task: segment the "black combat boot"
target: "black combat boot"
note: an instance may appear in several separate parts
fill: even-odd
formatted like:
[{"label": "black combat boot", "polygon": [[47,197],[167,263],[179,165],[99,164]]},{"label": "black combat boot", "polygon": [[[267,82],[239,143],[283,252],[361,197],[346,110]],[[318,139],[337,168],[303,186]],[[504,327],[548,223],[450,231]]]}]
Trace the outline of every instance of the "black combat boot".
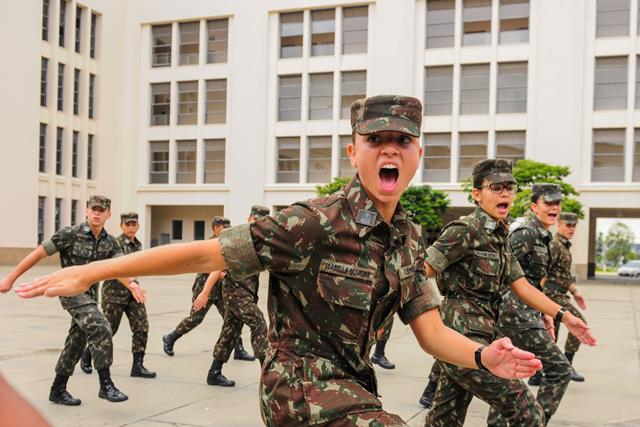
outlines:
[{"label": "black combat boot", "polygon": [[174,354],[173,347],[176,340],[181,336],[176,330],[172,331],[168,334],[163,336],[162,338],[163,342],[163,349],[165,353],[166,354],[170,356],[174,356]]},{"label": "black combat boot", "polygon": [[117,389],[111,379],[109,368],[104,368],[99,370],[98,371],[100,387],[98,397],[104,399],[105,399],[111,402],[119,402],[127,400],[129,397]]},{"label": "black combat boot", "polygon": [[81,404],[81,400],[73,397],[66,389],[67,382],[69,377],[64,375],[56,374],[56,376],[50,390],[49,401],[58,404],[69,406],[77,406]]},{"label": "black combat boot", "polygon": [[534,375],[529,378],[528,383],[529,385],[534,386],[539,386],[541,385],[542,377],[542,371],[537,371]]},{"label": "black combat boot", "polygon": [[428,384],[427,384],[419,401],[419,404],[426,408],[430,408],[432,407],[435,394],[437,386],[437,382],[429,380]]},{"label": "black combat boot", "polygon": [[565,352],[565,356],[568,360],[572,366],[572,371],[571,380],[577,382],[583,382],[585,381],[585,377],[577,372],[573,367],[573,360],[575,353],[571,352]]},{"label": "black combat boot", "polygon": [[395,364],[388,360],[385,355],[385,349],[387,341],[386,340],[382,341],[383,340],[376,342],[375,350],[373,356],[371,357],[371,361],[376,364],[385,369],[395,369]]},{"label": "black combat boot", "polygon": [[234,359],[237,360],[250,361],[254,361],[256,358],[245,350],[243,346],[242,340],[243,339],[239,338],[235,348],[234,351]]},{"label": "black combat boot", "polygon": [[130,375],[133,377],[152,378],[156,378],[156,373],[149,370],[143,366],[144,353],[133,353],[133,362]]},{"label": "black combat boot", "polygon": [[84,351],[81,357],[80,362],[80,367],[83,372],[87,374],[91,374],[92,372],[91,358],[91,354],[87,346]]},{"label": "black combat boot", "polygon": [[218,361],[214,360],[211,366],[207,376],[207,385],[216,385],[226,387],[231,387],[235,386],[235,381],[227,379],[221,372],[221,370],[223,363]]}]

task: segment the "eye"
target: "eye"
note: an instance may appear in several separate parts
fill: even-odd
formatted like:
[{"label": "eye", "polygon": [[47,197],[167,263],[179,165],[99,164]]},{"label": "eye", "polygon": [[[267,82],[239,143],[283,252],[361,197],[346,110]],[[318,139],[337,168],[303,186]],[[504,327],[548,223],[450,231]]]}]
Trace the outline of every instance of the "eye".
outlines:
[{"label": "eye", "polygon": [[382,139],[379,135],[374,133],[375,134],[372,134],[367,137],[367,141],[374,144],[378,144],[381,143]]},{"label": "eye", "polygon": [[405,135],[400,135],[398,138],[398,140],[399,144],[404,145],[410,144],[411,143],[411,139],[409,136]]}]

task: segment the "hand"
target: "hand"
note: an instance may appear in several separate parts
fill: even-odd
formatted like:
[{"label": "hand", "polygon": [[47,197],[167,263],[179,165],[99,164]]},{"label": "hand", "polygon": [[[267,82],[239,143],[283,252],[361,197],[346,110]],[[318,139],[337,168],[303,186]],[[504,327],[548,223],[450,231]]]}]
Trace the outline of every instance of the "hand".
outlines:
[{"label": "hand", "polygon": [[6,293],[13,288],[14,280],[11,280],[8,276],[0,281],[0,293]]},{"label": "hand", "polygon": [[555,340],[556,338],[555,335],[555,324],[554,319],[550,316],[546,314],[543,314],[543,319],[545,327],[552,340],[556,341]]},{"label": "hand", "polygon": [[130,290],[136,302],[141,303],[145,303],[146,301],[146,290],[140,286],[137,282],[133,281],[132,281],[128,284],[130,284]]},{"label": "hand", "polygon": [[589,326],[580,319],[569,312],[566,312],[563,316],[562,322],[563,322],[571,334],[577,338],[583,343],[592,346],[596,345],[596,339],[591,333]]},{"label": "hand", "polygon": [[203,291],[201,291],[195,300],[193,304],[193,311],[196,312],[200,310],[206,306],[208,301],[209,295]]},{"label": "hand", "polygon": [[513,346],[510,339],[506,337],[495,341],[485,348],[481,354],[482,363],[490,372],[499,377],[509,379],[519,379],[529,377],[542,368],[542,364],[540,360],[536,359],[534,354],[520,349]]},{"label": "hand", "polygon": [[84,274],[88,265],[83,266],[74,266],[65,268],[57,271],[49,275],[40,277],[28,282],[19,284],[18,288],[15,290],[19,297],[24,298],[31,298],[44,295],[48,297],[80,295],[90,288],[92,283]]},{"label": "hand", "polygon": [[576,291],[573,295],[574,300],[575,300],[578,305],[580,309],[585,310],[587,309],[585,300],[583,296],[577,292]]}]

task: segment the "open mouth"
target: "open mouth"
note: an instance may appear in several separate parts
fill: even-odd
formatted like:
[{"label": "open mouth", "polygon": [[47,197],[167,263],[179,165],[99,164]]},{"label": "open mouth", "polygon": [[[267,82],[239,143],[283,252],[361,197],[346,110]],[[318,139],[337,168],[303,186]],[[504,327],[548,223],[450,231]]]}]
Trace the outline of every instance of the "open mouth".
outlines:
[{"label": "open mouth", "polygon": [[556,213],[549,213],[548,215],[549,219],[555,220],[556,218],[557,220],[558,214]]},{"label": "open mouth", "polygon": [[396,165],[390,164],[386,164],[381,167],[379,174],[381,186],[384,191],[394,191],[397,187],[397,183],[399,176],[399,171]]},{"label": "open mouth", "polygon": [[507,202],[497,203],[496,207],[498,211],[498,212],[503,214],[507,212],[509,207],[509,203]]}]

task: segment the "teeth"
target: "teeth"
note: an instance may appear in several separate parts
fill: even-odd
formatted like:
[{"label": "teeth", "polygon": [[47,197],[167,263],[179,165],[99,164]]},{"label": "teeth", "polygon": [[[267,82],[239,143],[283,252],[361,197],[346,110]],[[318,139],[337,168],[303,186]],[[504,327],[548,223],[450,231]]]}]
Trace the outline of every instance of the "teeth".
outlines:
[{"label": "teeth", "polygon": [[387,164],[382,166],[382,169],[397,169],[397,166],[392,164]]}]

